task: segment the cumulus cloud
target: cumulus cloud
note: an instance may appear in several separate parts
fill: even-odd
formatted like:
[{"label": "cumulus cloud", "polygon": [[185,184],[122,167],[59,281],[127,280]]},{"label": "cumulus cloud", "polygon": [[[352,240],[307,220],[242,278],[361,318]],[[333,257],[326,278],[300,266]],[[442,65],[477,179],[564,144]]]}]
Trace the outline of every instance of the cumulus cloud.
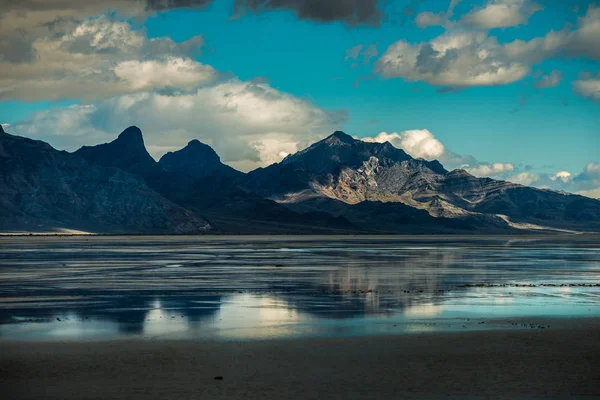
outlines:
[{"label": "cumulus cloud", "polygon": [[36,53],[35,61],[21,63],[17,69],[6,61],[0,61],[0,99],[18,99],[28,101],[68,98],[81,98],[90,99],[108,97],[118,94],[152,90],[185,90],[216,81],[220,75],[214,68],[191,59],[189,55],[199,50],[204,44],[202,37],[198,36],[177,44],[167,37],[148,39],[143,31],[133,30],[128,23],[111,20],[106,17],[97,17],[73,26],[68,30],[57,35],[38,38],[32,43]]},{"label": "cumulus cloud", "polygon": [[127,83],[128,92],[145,91],[164,88],[176,88],[183,89],[212,82],[215,78],[216,74],[213,68],[193,61],[189,59],[177,58],[172,58],[164,60],[138,61],[136,60],[121,62],[114,67],[114,73],[120,80]]},{"label": "cumulus cloud", "polygon": [[582,97],[587,98],[591,100],[600,102],[600,72],[597,77],[598,78],[580,79],[573,82],[573,88],[576,94]]},{"label": "cumulus cloud", "polygon": [[425,11],[418,14],[415,21],[418,27],[423,28],[431,26],[443,26],[447,28],[473,28],[487,30],[494,28],[502,28],[526,24],[531,16],[536,12],[542,9],[541,5],[529,0],[489,0],[484,6],[473,9],[458,20],[452,20],[453,10],[456,5],[459,1],[451,1],[448,10],[436,13],[429,11]]},{"label": "cumulus cloud", "polygon": [[177,8],[201,8],[211,3],[213,0],[112,0],[92,1],[70,0],[20,0],[16,1],[0,1],[0,58],[5,62],[13,63],[30,62],[36,58],[37,54],[34,43],[38,38],[60,34],[62,30],[67,30],[91,17],[106,13],[115,13],[121,17],[144,17],[159,11]]},{"label": "cumulus cloud", "polygon": [[551,180],[554,181],[560,180],[561,181],[564,183],[568,182],[571,178],[571,173],[567,171],[560,171],[550,177]]},{"label": "cumulus cloud", "polygon": [[391,45],[376,64],[376,72],[388,78],[401,77],[408,81],[424,81],[437,86],[463,87],[468,86],[487,86],[511,83],[521,79],[528,74],[530,69],[529,65],[503,57],[502,48],[494,38],[490,38],[485,33],[469,32],[471,33],[447,34],[438,37],[429,42],[413,44],[401,40]]},{"label": "cumulus cloud", "polygon": [[528,41],[518,40],[505,44],[504,49],[507,57],[518,59],[531,63],[538,62],[547,58],[562,56],[567,57],[578,57],[583,56],[595,60],[600,60],[600,41],[597,40],[600,35],[600,8],[590,4],[585,15],[579,18],[574,29],[565,28],[559,31],[551,31],[542,37],[534,38]]},{"label": "cumulus cloud", "polygon": [[600,163],[589,162],[584,169],[582,173],[573,178],[575,182],[576,181],[600,181]]},{"label": "cumulus cloud", "polygon": [[424,129],[420,130],[409,130],[398,133],[392,133],[382,132],[372,138],[368,137],[361,139],[367,142],[376,142],[380,143],[389,142],[396,147],[402,149],[411,156],[417,158],[423,158],[429,160],[438,159],[446,152],[445,146],[438,140],[434,136],[430,131]]},{"label": "cumulus cloud", "polygon": [[157,157],[168,151],[185,146],[189,140],[196,138],[214,147],[226,162],[243,170],[247,170],[281,160],[286,153],[292,153],[338,128],[347,120],[347,112],[324,110],[305,100],[277,90],[265,83],[245,82],[235,78],[197,89],[193,93],[168,94],[145,92],[123,95],[99,101],[93,104],[77,105],[39,112],[24,120],[11,125],[11,133],[44,140],[61,149],[74,150],[81,146],[110,141],[128,125],[138,125],[143,130],[146,142],[153,155]]},{"label": "cumulus cloud", "polygon": [[494,164],[481,165],[473,167],[466,169],[472,174],[478,176],[497,176],[502,174],[506,172],[511,172],[515,169],[513,163],[492,163]]},{"label": "cumulus cloud", "polygon": [[286,10],[294,12],[299,19],[320,22],[329,22],[340,21],[345,23],[349,26],[366,25],[375,26],[379,26],[384,17],[377,0],[236,0],[235,7],[236,14],[242,14],[246,12],[259,13],[276,10]]},{"label": "cumulus cloud", "polygon": [[396,147],[402,149],[411,156],[417,158],[422,158],[428,160],[439,160],[447,169],[451,169],[461,168],[476,176],[486,176],[497,177],[504,176],[506,173],[514,171],[514,166],[510,163],[489,163],[481,162],[469,155],[462,155],[449,151],[428,129],[421,129],[419,130],[407,130],[399,133],[395,132],[393,133],[382,132],[373,137],[365,137],[360,139],[369,142],[376,142],[380,143],[389,142]]},{"label": "cumulus cloud", "polygon": [[[375,69],[377,73],[387,78],[401,77],[407,81],[424,81],[436,86],[461,87],[498,85],[507,84],[520,80],[529,74],[532,65],[546,59],[558,57],[584,57],[594,60],[600,60],[600,8],[590,5],[585,15],[579,18],[574,28],[566,27],[559,31],[550,31],[546,35],[526,41],[518,40],[502,44],[485,32],[477,31],[465,32],[450,26],[448,31],[430,41],[412,44],[402,40],[393,43],[377,61]],[[557,72],[539,83],[543,87],[556,83],[561,79]],[[588,93],[596,90],[583,88],[586,83],[578,83],[574,89],[580,93]],[[431,24],[437,19],[427,13],[422,20],[422,24]],[[488,4],[485,9],[490,5],[500,6],[499,2]],[[518,4],[516,0],[502,3]],[[594,81],[586,84],[594,88]]]},{"label": "cumulus cloud", "polygon": [[508,178],[511,182],[527,186],[530,186],[534,184],[538,181],[540,180],[540,176],[538,174],[530,172],[521,172],[517,174],[510,177]]},{"label": "cumulus cloud", "polygon": [[528,0],[489,0],[484,7],[473,10],[461,18],[460,22],[470,26],[487,29],[516,26],[527,23],[529,17],[543,8],[538,4]]}]

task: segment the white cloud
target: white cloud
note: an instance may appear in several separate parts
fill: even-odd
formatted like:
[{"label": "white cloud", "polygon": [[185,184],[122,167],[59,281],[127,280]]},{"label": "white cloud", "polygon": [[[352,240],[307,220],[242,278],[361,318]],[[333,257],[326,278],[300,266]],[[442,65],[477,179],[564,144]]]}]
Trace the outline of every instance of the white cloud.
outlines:
[{"label": "white cloud", "polygon": [[515,26],[527,23],[530,16],[543,8],[540,5],[528,0],[489,0],[483,8],[477,9],[470,12],[461,18],[461,23],[472,26],[486,29]]},{"label": "white cloud", "polygon": [[324,110],[305,100],[277,90],[265,83],[243,82],[236,78],[201,88],[190,93],[168,94],[145,92],[123,95],[85,105],[78,105],[39,112],[11,126],[11,133],[44,140],[61,149],[74,150],[81,146],[112,141],[119,132],[129,125],[137,125],[143,130],[146,143],[156,157],[175,148],[181,148],[191,139],[196,138],[214,147],[224,160],[239,168],[247,170],[281,160],[283,153],[291,153],[330,133],[347,119],[346,112]]},{"label": "white cloud", "polygon": [[431,41],[412,45],[404,41],[399,41],[391,45],[376,64],[376,72],[388,78],[401,77],[408,81],[425,81],[433,85],[440,86],[462,87],[469,86],[487,86],[511,83],[521,79],[529,73],[530,66],[503,57],[502,48],[494,38],[487,37],[485,33],[474,33],[447,34],[437,37]]},{"label": "white cloud", "polygon": [[445,12],[434,13],[430,11],[425,11],[418,14],[415,20],[418,27],[423,28],[430,26],[443,26],[447,28],[455,29],[474,28],[488,30],[494,28],[502,28],[526,24],[531,16],[536,12],[542,9],[540,5],[530,0],[488,0],[483,7],[475,8],[465,15],[459,20],[452,20],[453,10],[456,5],[460,1],[451,1],[448,10]]},{"label": "white cloud", "polygon": [[[377,61],[375,71],[386,78],[400,77],[408,81],[423,81],[435,86],[462,87],[499,85],[508,84],[520,80],[529,74],[532,65],[546,59],[557,57],[584,57],[600,61],[600,8],[590,5],[585,15],[579,18],[575,28],[566,27],[559,31],[551,31],[541,37],[537,37],[527,41],[517,40],[504,44],[499,44],[495,38],[482,31],[465,32],[460,25],[441,21],[448,13],[422,15],[420,21],[421,25],[430,25],[439,22],[447,28],[447,32],[427,42],[412,44],[402,40],[393,43]],[[483,27],[494,23],[504,25],[518,21],[513,12],[519,4],[534,4],[517,0],[503,0],[489,3],[481,12],[485,14],[474,14]],[[596,96],[596,83],[579,81],[575,85],[576,92],[591,98]],[[559,71],[554,70],[552,74],[538,82],[539,88],[557,85],[561,78]],[[504,18],[488,20],[485,17],[496,13],[503,14]]]},{"label": "white cloud", "polygon": [[519,59],[524,62],[535,63],[544,59],[561,56],[576,57],[584,56],[591,59],[600,60],[600,42],[597,37],[600,37],[600,8],[590,4],[587,10],[586,14],[578,19],[575,29],[570,29],[566,27],[559,31],[551,31],[541,37],[534,38],[528,41],[518,40],[505,44],[504,49],[507,57],[514,59]]},{"label": "white cloud", "polygon": [[7,61],[0,60],[0,99],[16,99],[28,101],[37,101],[46,99],[83,98],[89,100],[108,97],[120,94],[159,89],[167,90],[180,89],[188,90],[217,80],[220,74],[211,67],[192,60],[189,55],[199,50],[205,43],[200,35],[181,43],[175,43],[169,38],[148,39],[143,31],[133,30],[128,23],[111,20],[106,17],[97,17],[74,26],[68,25],[68,30],[38,38],[31,43],[36,55],[33,60],[21,63],[17,66]]},{"label": "white cloud", "polygon": [[555,181],[559,180],[563,182],[564,183],[568,182],[571,178],[571,173],[567,171],[562,171],[558,172],[549,178],[553,181]]},{"label": "white cloud", "polygon": [[446,169],[451,169],[461,168],[476,176],[493,176],[498,177],[514,170],[513,164],[509,163],[486,163],[480,162],[470,155],[462,155],[451,152],[427,129],[422,129],[418,130],[408,130],[398,133],[396,132],[392,133],[382,132],[373,137],[365,137],[360,139],[367,142],[376,142],[380,143],[389,142],[396,147],[402,149],[408,154],[416,158],[423,158],[427,160],[437,160],[441,162]]},{"label": "white cloud", "polygon": [[534,184],[540,180],[540,176],[538,174],[529,172],[521,172],[517,174],[508,178],[508,180],[514,183],[515,183],[527,186]]},{"label": "white cloud", "polygon": [[215,81],[218,74],[212,67],[198,63],[189,59],[179,58],[168,58],[164,60],[140,61],[134,60],[122,62],[118,64],[114,67],[114,73],[120,80],[128,84],[129,92],[144,91],[165,88],[170,88],[185,89],[199,85],[209,83]]},{"label": "white cloud", "polygon": [[576,94],[585,98],[596,101],[600,101],[600,76],[596,79],[589,79],[577,80],[573,82],[573,88]]},{"label": "white cloud", "polygon": [[589,162],[584,169],[583,173],[579,175],[576,179],[585,180],[600,180],[600,163]]},{"label": "white cloud", "polygon": [[465,168],[468,172],[476,176],[497,176],[505,173],[514,171],[514,165],[511,163],[493,163],[491,164],[474,166]]},{"label": "white cloud", "polygon": [[372,138],[368,137],[361,139],[367,142],[376,142],[380,143],[389,142],[396,147],[402,149],[411,156],[417,158],[423,158],[428,160],[439,159],[446,151],[444,145],[434,137],[432,133],[425,129],[420,130],[409,130],[398,133],[397,132],[391,133],[382,132]]}]

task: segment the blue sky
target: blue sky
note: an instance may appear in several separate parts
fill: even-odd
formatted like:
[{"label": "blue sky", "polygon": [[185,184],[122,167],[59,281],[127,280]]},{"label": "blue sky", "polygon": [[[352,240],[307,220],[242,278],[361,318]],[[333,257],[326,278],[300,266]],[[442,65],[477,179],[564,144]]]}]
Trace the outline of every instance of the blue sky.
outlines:
[{"label": "blue sky", "polygon": [[[195,137],[214,146],[226,162],[245,170],[272,163],[339,128],[356,137],[390,141],[417,157],[438,158],[450,168],[464,167],[475,175],[490,176],[526,184],[596,194],[596,169],[600,160],[600,7],[595,1],[488,0],[352,1],[331,0],[330,11],[313,7],[314,1],[284,0],[276,10],[265,1],[238,3],[238,13],[233,0],[199,0],[197,8],[178,8],[175,3],[113,0],[83,8],[56,5],[55,14],[32,9],[9,11],[26,15],[4,31],[0,19],[0,35],[9,39],[0,43],[0,71],[0,89],[0,122],[8,124],[7,131],[44,140],[58,148],[70,149],[111,139],[132,122],[143,128],[149,150],[157,157]],[[10,39],[19,27],[35,56],[18,53]]]}]

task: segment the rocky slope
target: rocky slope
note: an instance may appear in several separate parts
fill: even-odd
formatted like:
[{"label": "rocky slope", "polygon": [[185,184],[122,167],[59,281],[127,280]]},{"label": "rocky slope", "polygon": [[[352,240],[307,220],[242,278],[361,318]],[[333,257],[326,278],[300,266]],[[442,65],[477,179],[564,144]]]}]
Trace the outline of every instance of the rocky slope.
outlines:
[{"label": "rocky slope", "polygon": [[[483,229],[504,227],[529,230],[600,230],[600,201],[580,196],[548,190],[542,190],[487,178],[477,178],[462,170],[446,171],[439,162],[415,159],[388,143],[365,143],[341,132],[336,132],[325,139],[296,154],[289,156],[280,163],[250,172],[246,184],[252,190],[297,210],[310,211],[310,199],[321,198],[335,199],[350,205],[388,203],[399,203],[427,212],[432,216],[480,222],[479,228]],[[347,214],[340,213],[351,221],[356,219]],[[369,222],[374,222],[373,217],[369,217]]]},{"label": "rocky slope", "polygon": [[187,210],[168,201],[146,185],[142,178],[119,169],[89,164],[80,157],[55,149],[46,143],[7,134],[0,127],[0,230],[7,232],[27,231],[32,232],[50,232],[66,229],[105,233],[192,233],[203,232],[210,228],[208,223]]},{"label": "rocky slope", "polygon": [[86,146],[73,153],[95,165],[112,166],[140,176],[151,187],[166,198],[209,221],[216,232],[233,233],[340,233],[355,232],[360,230],[341,217],[335,217],[325,213],[313,212],[302,215],[271,200],[258,195],[239,186],[238,182],[245,180],[245,174],[222,163],[213,148],[194,139],[184,148],[178,151],[166,153],[158,163],[149,155],[144,145],[141,131],[136,127],[129,127],[112,142],[95,146]]}]

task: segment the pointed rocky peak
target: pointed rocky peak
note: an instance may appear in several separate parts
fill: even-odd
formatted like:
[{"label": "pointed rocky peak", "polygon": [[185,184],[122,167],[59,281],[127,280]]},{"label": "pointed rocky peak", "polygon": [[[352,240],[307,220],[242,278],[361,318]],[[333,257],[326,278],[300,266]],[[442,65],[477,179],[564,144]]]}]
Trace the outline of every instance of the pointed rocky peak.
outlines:
[{"label": "pointed rocky peak", "polygon": [[450,176],[463,177],[472,177],[474,176],[470,174],[464,169],[455,169],[451,171],[446,174]]},{"label": "pointed rocky peak", "polygon": [[211,176],[223,176],[236,177],[244,174],[222,163],[218,155],[213,148],[208,145],[203,143],[196,139],[189,141],[186,147],[177,151],[166,153],[159,161],[159,165],[163,167],[165,171],[184,173],[196,178],[201,178]]},{"label": "pointed rocky peak", "polygon": [[145,147],[142,132],[137,126],[131,126],[123,131],[117,138],[111,142],[94,146],[84,146],[75,152],[74,154],[84,158],[89,162],[106,166],[116,167],[126,171],[144,176],[156,167],[156,162],[147,151]]},{"label": "pointed rocky peak", "polygon": [[5,132],[3,128],[2,124],[0,124],[0,134],[6,133]]},{"label": "pointed rocky peak", "polygon": [[142,132],[137,126],[130,126],[121,133],[115,141],[121,144],[144,146],[144,142]]},{"label": "pointed rocky peak", "polygon": [[328,137],[293,155],[286,157],[281,164],[289,165],[292,164],[306,170],[317,172],[333,172],[340,167],[356,167],[360,166],[371,157],[390,160],[396,162],[413,159],[402,150],[398,149],[387,143],[374,143],[361,141],[341,131],[336,131]]},{"label": "pointed rocky peak", "polygon": [[335,132],[323,140],[323,142],[325,142],[329,144],[351,144],[355,142],[356,140],[349,135],[345,133],[342,131],[335,131]]}]

